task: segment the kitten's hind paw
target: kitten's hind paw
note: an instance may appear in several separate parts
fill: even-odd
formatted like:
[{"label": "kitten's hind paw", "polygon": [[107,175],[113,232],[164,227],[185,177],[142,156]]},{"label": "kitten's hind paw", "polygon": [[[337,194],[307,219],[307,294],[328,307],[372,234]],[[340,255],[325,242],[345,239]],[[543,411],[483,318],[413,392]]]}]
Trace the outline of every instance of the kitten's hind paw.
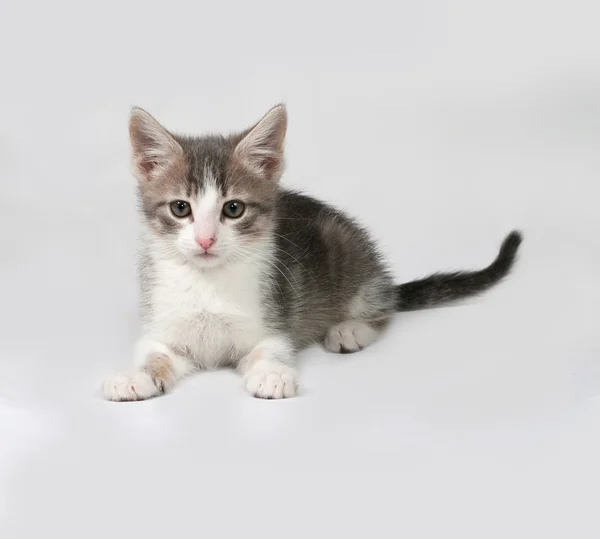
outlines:
[{"label": "kitten's hind paw", "polygon": [[378,332],[367,324],[363,322],[354,320],[349,320],[338,324],[330,328],[327,333],[324,342],[324,346],[328,351],[336,353],[352,353],[361,350],[375,340],[378,336]]},{"label": "kitten's hind paw", "polygon": [[103,386],[103,392],[105,399],[113,401],[133,401],[149,399],[162,393],[162,388],[157,387],[150,374],[142,371],[138,371],[133,373],[120,373],[104,381]]}]

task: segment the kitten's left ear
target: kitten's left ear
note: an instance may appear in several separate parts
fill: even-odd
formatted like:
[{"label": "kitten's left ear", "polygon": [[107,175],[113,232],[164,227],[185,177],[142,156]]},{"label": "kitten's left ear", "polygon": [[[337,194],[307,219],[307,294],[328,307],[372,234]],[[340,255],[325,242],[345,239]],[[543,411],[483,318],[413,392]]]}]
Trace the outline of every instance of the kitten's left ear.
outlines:
[{"label": "kitten's left ear", "polygon": [[234,153],[234,157],[242,161],[250,170],[271,180],[278,181],[284,169],[284,142],[287,126],[287,113],[284,105],[280,104],[271,109],[254,127],[249,130],[238,144]]}]

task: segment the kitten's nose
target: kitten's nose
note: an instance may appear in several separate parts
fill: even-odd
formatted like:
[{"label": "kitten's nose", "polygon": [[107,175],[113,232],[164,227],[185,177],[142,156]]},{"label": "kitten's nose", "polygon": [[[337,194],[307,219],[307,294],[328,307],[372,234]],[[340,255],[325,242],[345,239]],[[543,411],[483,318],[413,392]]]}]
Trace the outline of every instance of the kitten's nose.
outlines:
[{"label": "kitten's nose", "polygon": [[216,238],[212,237],[208,238],[202,237],[196,237],[196,242],[206,251],[208,251],[211,246],[216,242]]}]

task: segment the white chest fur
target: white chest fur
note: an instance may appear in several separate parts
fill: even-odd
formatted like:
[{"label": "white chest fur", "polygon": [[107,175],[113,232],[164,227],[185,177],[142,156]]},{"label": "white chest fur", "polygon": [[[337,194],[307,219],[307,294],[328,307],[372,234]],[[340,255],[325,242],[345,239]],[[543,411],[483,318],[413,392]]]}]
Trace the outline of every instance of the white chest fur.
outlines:
[{"label": "white chest fur", "polygon": [[260,285],[261,266],[255,263],[237,264],[217,269],[201,270],[171,259],[157,257],[154,261],[152,290],[150,294],[151,314],[145,329],[147,335],[177,349],[184,350],[197,365],[209,368],[238,359],[249,352],[259,341],[266,337],[261,306]]}]

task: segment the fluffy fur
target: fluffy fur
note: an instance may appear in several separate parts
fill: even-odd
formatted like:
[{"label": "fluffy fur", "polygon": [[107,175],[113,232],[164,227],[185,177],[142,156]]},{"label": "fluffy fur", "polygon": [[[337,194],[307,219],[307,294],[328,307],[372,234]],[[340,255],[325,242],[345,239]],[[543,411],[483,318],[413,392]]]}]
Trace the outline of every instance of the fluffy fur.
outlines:
[{"label": "fluffy fur", "polygon": [[183,137],[168,132],[148,112],[134,108],[130,121],[133,172],[136,177],[144,232],[140,247],[140,272],[143,330],[137,349],[134,370],[108,379],[104,384],[105,397],[117,401],[146,399],[170,390],[180,378],[198,369],[238,368],[251,395],[263,398],[294,397],[298,387],[294,365],[297,351],[314,343],[322,343],[329,352],[356,352],[376,340],[395,311],[423,308],[477,294],[504,279],[514,263],[522,236],[514,231],[505,240],[495,261],[482,271],[436,274],[421,280],[395,286],[380,252],[365,230],[345,214],[308,196],[282,189],[278,183],[284,168],[283,148],[287,122],[285,107],[278,105],[252,128],[230,136]]}]

